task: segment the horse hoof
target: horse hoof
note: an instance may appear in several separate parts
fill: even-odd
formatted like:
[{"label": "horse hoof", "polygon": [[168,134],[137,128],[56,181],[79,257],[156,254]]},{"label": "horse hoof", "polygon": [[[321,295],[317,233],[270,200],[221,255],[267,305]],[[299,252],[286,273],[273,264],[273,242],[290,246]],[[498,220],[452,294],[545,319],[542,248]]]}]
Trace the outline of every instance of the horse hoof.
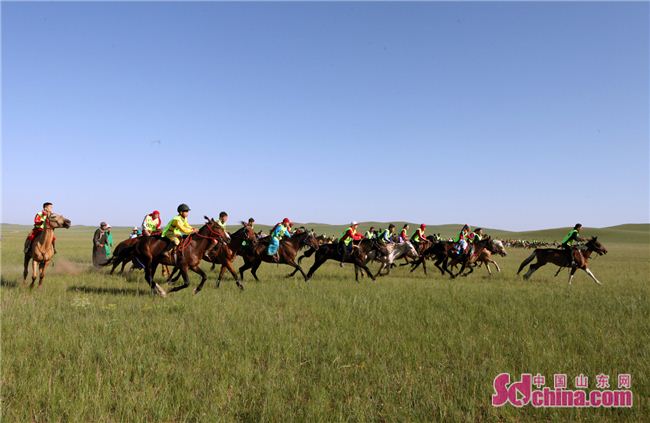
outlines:
[{"label": "horse hoof", "polygon": [[244,290],[244,286],[241,283],[237,282],[236,284],[239,289],[243,291]]},{"label": "horse hoof", "polygon": [[199,293],[199,292],[198,288],[194,288],[193,290],[193,294],[195,295]]}]

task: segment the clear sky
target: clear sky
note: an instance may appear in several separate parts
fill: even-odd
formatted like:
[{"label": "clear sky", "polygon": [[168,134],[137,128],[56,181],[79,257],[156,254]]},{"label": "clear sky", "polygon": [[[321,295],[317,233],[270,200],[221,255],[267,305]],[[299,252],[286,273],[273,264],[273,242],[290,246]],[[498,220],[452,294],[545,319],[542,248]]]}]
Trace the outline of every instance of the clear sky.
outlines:
[{"label": "clear sky", "polygon": [[44,201],[55,202],[55,209],[79,224],[96,224],[103,219],[114,225],[135,225],[155,207],[167,221],[181,201],[192,207],[191,222],[226,209],[234,221],[254,216],[260,223],[273,223],[286,216],[301,222],[343,223],[352,220],[404,220],[431,223],[462,223],[515,230],[574,225],[599,226],[649,221],[649,3],[25,3],[2,3],[2,222],[29,223]]}]

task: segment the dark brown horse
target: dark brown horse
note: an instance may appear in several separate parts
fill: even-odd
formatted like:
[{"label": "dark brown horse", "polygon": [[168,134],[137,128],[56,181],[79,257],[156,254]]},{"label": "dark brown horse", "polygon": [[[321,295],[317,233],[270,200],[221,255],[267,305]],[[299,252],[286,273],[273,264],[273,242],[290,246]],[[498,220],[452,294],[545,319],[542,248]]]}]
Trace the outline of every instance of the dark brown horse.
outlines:
[{"label": "dark brown horse", "polygon": [[446,266],[448,257],[454,253],[456,243],[452,241],[437,241],[439,242],[434,242],[426,249],[422,252],[417,260],[411,263],[412,265],[410,272],[414,271],[422,264],[425,275],[427,274],[426,264],[426,260],[430,259],[434,260],[434,264],[440,271],[443,276],[447,272],[453,279],[454,275]]},{"label": "dark brown horse", "polygon": [[241,255],[243,249],[254,249],[257,242],[257,236],[252,226],[244,222],[241,222],[243,226],[231,235],[231,239],[228,244],[220,243],[214,248],[207,252],[204,260],[214,264],[220,264],[221,268],[217,279],[216,286],[219,287],[226,269],[230,272],[235,280],[236,285],[241,289],[245,289],[240,281],[239,276],[233,267],[233,263],[237,255]]},{"label": "dark brown horse", "polygon": [[153,292],[166,297],[165,291],[153,280],[158,264],[165,264],[178,267],[183,278],[183,285],[173,287],[170,292],[178,291],[189,286],[189,279],[188,270],[191,270],[201,276],[201,281],[193,293],[198,293],[208,277],[199,266],[206,252],[218,242],[226,242],[226,234],[219,224],[211,218],[205,217],[206,223],[196,232],[183,239],[177,248],[175,261],[169,253],[164,253],[170,240],[155,236],[146,236],[138,238],[134,257],[145,266],[145,277]]},{"label": "dark brown horse", "polygon": [[518,275],[523,269],[527,265],[536,258],[537,262],[531,264],[526,274],[524,274],[524,279],[529,279],[533,273],[541,267],[549,263],[555,264],[561,268],[566,267],[570,268],[569,284],[571,284],[576,270],[581,269],[585,271],[593,280],[596,284],[601,284],[588,267],[588,261],[592,253],[595,252],[599,255],[607,254],[607,250],[597,239],[597,237],[592,237],[587,242],[583,248],[572,248],[572,254],[575,265],[572,266],[571,261],[566,250],[553,248],[536,248],[531,255],[522,262],[517,272]]},{"label": "dark brown horse", "polygon": [[[296,257],[299,250],[304,247],[319,249],[319,245],[312,231],[297,231],[289,238],[285,238],[281,240],[277,253],[279,259],[278,264],[286,264],[294,268],[294,272],[286,277],[292,276],[299,270],[307,282],[307,276],[296,261]],[[267,255],[267,249],[270,241],[270,237],[259,238],[256,245],[250,249],[246,249],[242,251],[242,256],[244,260],[244,265],[239,268],[241,280],[244,280],[244,271],[250,268],[252,274],[256,281],[259,281],[256,272],[262,262],[275,263],[273,256]]]},{"label": "dark brown horse", "polygon": [[[348,255],[343,262],[342,255],[337,241],[335,242],[321,245],[315,253],[315,259],[314,263],[307,273],[306,280],[309,281],[317,269],[328,260],[335,260],[341,262],[351,263],[360,268],[374,281],[376,278],[367,266],[366,261],[367,255],[372,251],[382,251],[383,245],[376,239],[362,239],[358,244],[353,246],[352,253]],[[355,271],[355,280],[358,280],[358,273]]]},{"label": "dark brown horse", "polygon": [[[135,248],[139,238],[129,238],[119,243],[115,248],[111,257],[106,263],[100,264],[101,267],[113,265],[109,274],[113,275],[117,267],[121,265],[120,274],[124,273],[125,266],[130,262],[133,264],[131,270],[136,269],[143,269],[144,267],[135,257]],[[167,265],[162,265],[162,276],[169,276],[170,272]]]}]

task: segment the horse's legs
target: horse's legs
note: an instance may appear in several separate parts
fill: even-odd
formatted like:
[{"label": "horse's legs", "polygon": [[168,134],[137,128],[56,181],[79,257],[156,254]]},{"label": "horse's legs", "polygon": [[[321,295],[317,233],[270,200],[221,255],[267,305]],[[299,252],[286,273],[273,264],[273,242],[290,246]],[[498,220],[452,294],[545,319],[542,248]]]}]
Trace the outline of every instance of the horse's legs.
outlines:
[{"label": "horse's legs", "polygon": [[[222,264],[217,279],[216,283],[216,287],[219,288],[220,286],[221,281],[225,272],[226,268],[224,264]],[[216,265],[213,262],[213,267],[211,267],[211,270],[213,270]],[[236,275],[234,275],[235,280],[237,280],[238,279]]]},{"label": "horse's legs", "polygon": [[24,283],[25,285],[28,274],[29,261],[31,260],[31,256],[26,254],[25,254],[24,258],[24,262],[23,281],[23,285]]},{"label": "horse's legs", "polygon": [[251,272],[255,279],[255,280],[259,282],[259,279],[256,274],[257,269],[259,268],[261,264],[261,260],[257,260],[259,261],[254,262],[251,268]]},{"label": "horse's legs", "polygon": [[312,277],[315,272],[321,265],[327,261],[327,259],[320,258],[319,259],[318,254],[314,263],[307,273],[307,277],[306,280],[309,281]]},{"label": "horse's legs", "polygon": [[189,281],[188,268],[186,264],[184,264],[180,266],[179,265],[180,273],[183,279],[183,283],[182,285],[171,288],[169,292],[173,292],[181,290],[188,287],[189,285]]},{"label": "horse's legs", "polygon": [[289,278],[294,276],[298,271],[298,270],[296,267],[291,273],[286,276],[286,278]]},{"label": "horse's legs", "polygon": [[585,268],[583,269],[593,280],[593,281],[599,285],[603,285],[601,283],[595,276],[591,271],[590,269],[585,266]]},{"label": "horse's legs", "polygon": [[[526,274],[523,275],[524,279],[529,279],[533,273],[545,264],[538,261],[538,262],[531,264]],[[575,271],[574,269],[571,274],[572,276]]]},{"label": "horse's legs", "polygon": [[[227,269],[231,274],[235,280],[236,285],[243,291],[244,287],[239,278],[237,274],[237,273],[232,265],[232,261],[233,259],[234,261],[234,256],[232,260],[228,260],[226,262],[226,267]],[[222,266],[221,272],[223,272],[224,267]]]},{"label": "horse's legs", "polygon": [[39,272],[39,262],[38,262],[34,260],[32,262],[32,281],[30,285],[30,288],[33,288],[35,282],[38,274]]},{"label": "horse's legs", "polygon": [[244,271],[249,269],[252,267],[250,261],[244,259],[244,264],[238,269],[240,274],[240,280],[243,281],[244,279]]},{"label": "horse's legs", "polygon": [[50,261],[44,261],[40,263],[39,270],[39,282],[38,287],[40,288],[42,285],[43,281],[45,277],[45,271],[46,267],[49,262]]},{"label": "horse's legs", "polygon": [[201,290],[204,284],[207,279],[207,275],[198,265],[189,269],[201,276],[201,280],[198,286],[194,289],[193,293],[196,294]]},{"label": "horse's legs", "polygon": [[413,262],[412,261],[412,266],[410,270],[410,272],[413,272],[419,265],[424,263],[424,259],[425,258],[421,257],[419,259]]},{"label": "horse's legs", "polygon": [[306,283],[307,281],[307,276],[303,270],[295,261],[291,260],[286,260],[285,258],[286,264],[287,264],[292,267],[294,267],[295,270],[300,272],[302,275]]},{"label": "horse's legs", "polygon": [[577,268],[575,267],[571,267],[571,269],[569,277],[569,285],[571,285],[574,277],[574,273],[576,272]]},{"label": "horse's legs", "polygon": [[489,266],[490,262],[485,262],[486,267],[489,274],[491,277],[492,273],[491,270]]},{"label": "horse's legs", "polygon": [[372,273],[363,260],[359,260],[354,264],[357,266],[358,266],[366,272],[371,279],[371,280],[375,281],[377,279],[376,278]]},{"label": "horse's legs", "polygon": [[124,262],[119,261],[121,260],[116,260],[112,263],[112,267],[110,272],[108,273],[111,275],[113,275],[115,270],[120,264],[121,263],[123,264],[122,268],[122,272],[123,272],[124,266]]},{"label": "horse's legs", "polygon": [[500,272],[500,267],[499,267],[497,262],[493,260],[490,260],[490,263],[494,264],[496,266],[497,272]]},{"label": "horse's legs", "polygon": [[382,276],[381,273],[386,267],[388,269],[388,273],[387,271],[386,276],[390,271],[390,267],[392,263],[381,262],[380,268],[379,269],[375,276],[375,278],[381,276]]}]

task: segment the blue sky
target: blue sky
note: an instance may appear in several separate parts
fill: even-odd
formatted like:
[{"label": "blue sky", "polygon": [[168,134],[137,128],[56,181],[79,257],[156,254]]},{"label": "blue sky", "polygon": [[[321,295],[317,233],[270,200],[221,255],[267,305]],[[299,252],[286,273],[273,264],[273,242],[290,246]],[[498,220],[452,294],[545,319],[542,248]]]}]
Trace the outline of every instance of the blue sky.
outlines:
[{"label": "blue sky", "polygon": [[192,222],[226,209],[234,220],[254,216],[258,222],[273,223],[286,216],[298,221],[341,223],[354,220],[405,220],[432,223],[464,223],[515,230],[573,225],[577,220],[590,227],[649,221],[649,3],[66,3],[2,3],[2,222],[29,223],[44,200],[55,202],[55,209],[79,224],[139,224],[144,213],[159,208],[167,221],[181,201],[192,207]]}]

